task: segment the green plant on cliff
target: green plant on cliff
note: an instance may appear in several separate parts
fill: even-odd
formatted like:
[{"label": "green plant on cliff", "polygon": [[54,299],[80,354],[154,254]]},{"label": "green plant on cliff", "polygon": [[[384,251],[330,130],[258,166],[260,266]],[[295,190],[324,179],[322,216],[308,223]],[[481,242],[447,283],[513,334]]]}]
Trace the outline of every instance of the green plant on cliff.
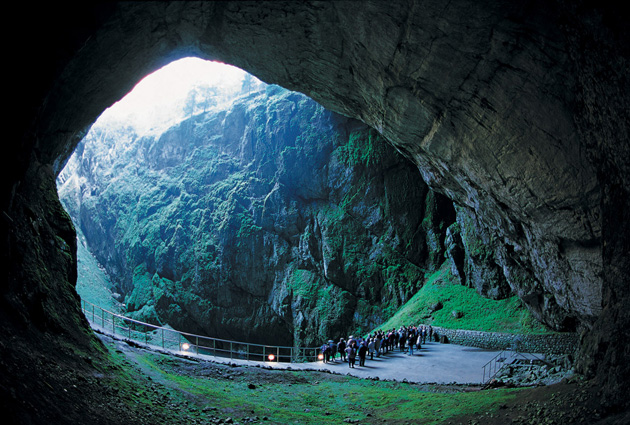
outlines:
[{"label": "green plant on cliff", "polygon": [[387,151],[387,148],[382,138],[375,129],[371,129],[367,132],[361,131],[355,131],[350,134],[347,142],[339,150],[341,160],[348,166],[362,165],[368,167],[375,165],[382,160]]},{"label": "green plant on cliff", "polygon": [[[553,331],[534,319],[519,299],[515,296],[502,300],[493,300],[481,297],[474,289],[463,286],[456,282],[451,273],[449,263],[445,262],[439,270],[428,276],[420,290],[391,318],[376,329],[388,329],[411,325],[426,324],[454,329],[477,330],[491,332],[520,333],[526,334],[535,333],[548,333]],[[453,311],[460,311],[464,315],[458,318],[453,315]],[[439,302],[439,309],[433,310]]]},{"label": "green plant on cliff", "polygon": [[[272,343],[271,338],[291,338],[295,333],[279,324],[306,326],[300,317],[308,317],[308,343],[357,329],[367,330],[389,317],[418,290],[425,272],[426,242],[421,224],[427,190],[416,167],[406,161],[374,130],[351,123],[353,130],[307,97],[275,87],[235,103],[232,109],[218,114],[200,114],[157,135],[140,136],[133,142],[113,140],[84,145],[83,157],[74,161],[86,182],[71,205],[88,231],[91,248],[116,279],[120,293],[127,297],[128,312],[142,321],[169,324],[184,331],[222,337],[216,330],[242,331],[242,337]],[[428,223],[434,234],[440,226]],[[265,331],[253,331],[252,322]]]}]

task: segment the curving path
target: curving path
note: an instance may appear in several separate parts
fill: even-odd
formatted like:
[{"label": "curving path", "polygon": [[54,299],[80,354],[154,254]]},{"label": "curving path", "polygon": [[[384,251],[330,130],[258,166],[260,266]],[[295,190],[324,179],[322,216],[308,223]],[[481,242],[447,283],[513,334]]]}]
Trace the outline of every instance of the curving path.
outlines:
[{"label": "curving path", "polygon": [[[356,368],[349,368],[348,363],[341,361],[337,355],[337,360],[329,363],[320,362],[293,363],[266,362],[200,354],[166,349],[148,344],[134,341],[140,345],[152,350],[179,356],[220,363],[264,367],[289,370],[308,370],[329,371],[335,373],[347,374],[361,378],[376,378],[383,380],[407,381],[416,383],[457,384],[482,384],[484,376],[482,367],[501,352],[497,351],[452,344],[444,344],[437,342],[427,342],[411,356],[396,350],[372,359],[368,358],[364,367],[358,366],[358,358]],[[114,338],[127,340],[123,337],[113,335],[105,328],[94,322],[90,322],[94,330]]]},{"label": "curving path", "polygon": [[[451,344],[442,344],[438,342],[428,342],[423,345],[421,350],[415,350],[413,357],[397,350],[386,354],[372,360],[368,356],[365,367],[358,366],[358,357],[355,368],[349,368],[348,363],[341,361],[337,355],[337,361],[329,363],[320,362],[296,363],[261,362],[201,355],[190,353],[185,356],[216,362],[243,365],[268,367],[276,369],[295,370],[326,370],[336,373],[347,374],[362,378],[377,378],[381,380],[394,380],[418,383],[459,384],[481,384],[483,379],[482,367],[500,352]],[[182,355],[181,351],[175,354]]]}]

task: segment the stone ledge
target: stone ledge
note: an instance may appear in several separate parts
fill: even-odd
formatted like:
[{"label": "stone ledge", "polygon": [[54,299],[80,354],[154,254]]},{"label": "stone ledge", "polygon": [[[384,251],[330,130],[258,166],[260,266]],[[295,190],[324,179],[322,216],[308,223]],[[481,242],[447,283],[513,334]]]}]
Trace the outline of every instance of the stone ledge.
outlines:
[{"label": "stone ledge", "polygon": [[536,334],[513,334],[505,333],[450,329],[433,326],[434,333],[438,338],[442,336],[446,337],[447,342],[462,345],[487,349],[500,350],[517,348],[518,351],[523,352],[560,355],[563,354],[575,354],[578,346],[579,338],[578,333]]}]

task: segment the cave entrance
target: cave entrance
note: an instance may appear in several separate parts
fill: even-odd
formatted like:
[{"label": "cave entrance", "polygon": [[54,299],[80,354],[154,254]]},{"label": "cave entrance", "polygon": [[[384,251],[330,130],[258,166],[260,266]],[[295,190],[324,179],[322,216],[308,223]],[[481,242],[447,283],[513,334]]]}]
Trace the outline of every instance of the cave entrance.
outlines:
[{"label": "cave entrance", "polygon": [[[144,139],[157,138],[166,131],[193,117],[210,112],[217,113],[227,110],[236,98],[264,90],[266,85],[249,73],[228,64],[204,60],[196,57],[187,57],[175,61],[146,76],[124,97],[103,112],[77,147],[56,180],[58,191],[62,203],[74,222],[78,239],[78,267],[77,292],[84,301],[117,314],[128,314],[126,295],[131,295],[135,284],[139,285],[137,297],[148,299],[132,303],[143,305],[143,310],[138,317],[154,325],[162,324],[152,305],[147,309],[145,303],[152,303],[149,287],[140,287],[142,279],[135,280],[139,273],[115,273],[122,268],[121,259],[109,254],[115,249],[114,242],[106,236],[114,231],[123,214],[114,201],[108,205],[114,215],[102,211],[96,211],[88,206],[111,202],[120,188],[126,186],[125,179],[131,177],[120,170],[119,157]],[[157,195],[163,188],[167,194],[179,188],[159,185],[149,189]],[[160,270],[160,276],[173,281],[173,271]],[[131,268],[136,272],[141,266],[147,275],[147,265],[137,258],[139,264]],[[158,215],[162,204],[148,206]],[[129,226],[136,232],[138,224],[126,221]],[[146,158],[142,158],[139,163],[146,163]],[[151,267],[155,273],[155,263]],[[144,241],[146,234],[140,236]]]},{"label": "cave entrance", "polygon": [[[500,306],[478,295],[488,288],[475,288],[470,277],[477,273],[500,275],[491,255],[478,255],[472,269],[473,248],[484,243],[468,224],[462,231],[452,200],[430,190],[415,166],[369,126],[326,110],[307,96],[266,84],[236,67],[186,57],[144,78],[131,93],[104,112],[77,148],[58,178],[58,192],[77,229],[79,264],[77,290],[85,301],[151,325],[168,325],[184,332],[230,340],[306,347],[353,334],[362,336],[381,326],[409,326],[392,316],[415,296],[426,280],[451,282],[470,306],[483,305],[504,323],[507,316],[517,321],[523,309],[509,292],[493,294]],[[413,307],[415,325],[440,315],[451,316],[451,310],[429,310],[441,300],[430,298]],[[458,317],[474,318],[457,307]]]},{"label": "cave entrance", "polygon": [[[374,130],[361,123],[329,111],[302,94],[267,85],[238,68],[187,57],[143,79],[132,93],[107,110],[79,145],[58,178],[60,199],[74,220],[78,235],[79,276],[77,290],[84,300],[146,323],[171,325],[177,330],[233,340],[288,345],[312,346],[332,338],[370,332],[413,296],[427,275],[443,264],[446,229],[456,220],[452,202],[428,189],[415,165],[401,155]],[[202,81],[200,77],[218,69],[218,85]],[[174,74],[177,85],[165,80]],[[114,277],[109,283],[103,269]]]}]

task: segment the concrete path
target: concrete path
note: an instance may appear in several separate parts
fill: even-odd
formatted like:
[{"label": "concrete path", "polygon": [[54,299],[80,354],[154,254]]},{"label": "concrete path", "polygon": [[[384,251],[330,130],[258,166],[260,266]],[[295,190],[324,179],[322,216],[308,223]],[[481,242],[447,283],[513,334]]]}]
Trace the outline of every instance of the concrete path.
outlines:
[{"label": "concrete path", "polygon": [[346,374],[362,378],[373,378],[377,377],[382,380],[391,380],[421,383],[435,383],[480,384],[483,379],[483,366],[500,352],[451,344],[443,344],[436,342],[430,342],[422,345],[422,350],[415,350],[413,357],[397,350],[370,360],[369,355],[363,368],[358,365],[358,357],[355,368],[350,368],[348,363],[341,361],[338,356],[336,362],[326,363],[321,362],[297,364],[265,363],[275,368],[285,368],[315,370],[328,370],[339,373]]},{"label": "concrete path", "polygon": [[[396,350],[370,360],[368,355],[365,366],[358,366],[358,357],[354,368],[350,368],[347,362],[342,362],[337,355],[337,361],[326,363],[322,361],[301,363],[265,362],[228,358],[219,356],[201,355],[190,352],[176,351],[139,343],[149,349],[167,354],[221,363],[289,370],[326,370],[336,373],[347,374],[362,378],[377,378],[381,380],[387,380],[406,381],[415,383],[458,384],[481,384],[484,378],[483,367],[500,352],[490,350],[436,342],[429,342],[422,345],[421,350],[413,350],[415,355],[411,356]],[[120,336],[107,335],[119,339],[126,339]]]},{"label": "concrete path", "polygon": [[[483,379],[483,366],[500,352],[451,344],[443,344],[436,342],[429,342],[422,345],[422,350],[415,350],[413,357],[397,350],[383,355],[372,360],[368,357],[364,367],[358,366],[358,357],[354,368],[350,368],[347,362],[342,362],[337,355],[337,361],[328,363],[323,362],[293,363],[262,362],[201,355],[191,353],[184,356],[215,362],[242,365],[267,367],[276,369],[295,370],[326,370],[336,373],[346,374],[362,378],[377,378],[383,380],[409,381],[414,383],[461,384],[481,384]],[[172,353],[182,355],[182,351]]]}]

